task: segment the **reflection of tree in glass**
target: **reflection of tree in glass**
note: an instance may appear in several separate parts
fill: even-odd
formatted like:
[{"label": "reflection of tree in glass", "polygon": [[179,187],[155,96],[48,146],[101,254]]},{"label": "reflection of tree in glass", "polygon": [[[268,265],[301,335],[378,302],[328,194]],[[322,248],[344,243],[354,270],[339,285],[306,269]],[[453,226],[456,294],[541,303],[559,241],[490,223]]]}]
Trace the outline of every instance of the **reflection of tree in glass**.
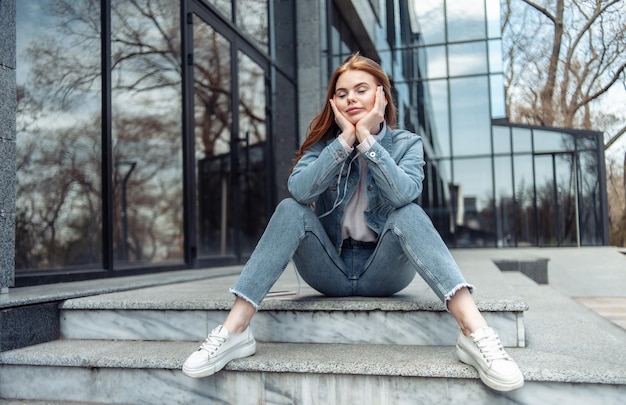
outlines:
[{"label": "reflection of tree in glass", "polygon": [[36,98],[44,103],[46,108],[52,110],[59,109],[67,111],[73,108],[79,108],[84,101],[84,93],[97,94],[100,90],[100,2],[92,0],[78,2],[67,0],[52,0],[42,3],[42,15],[38,17],[47,23],[41,27],[40,34],[32,38],[28,51],[28,57],[31,62],[29,80],[30,90],[36,93]]},{"label": "reflection of tree in glass", "polygon": [[[559,204],[570,204],[565,206],[567,210],[565,226],[565,236],[575,243],[577,242],[576,215],[578,213],[581,240],[582,244],[592,245],[602,243],[603,238],[601,234],[602,214],[600,208],[600,187],[597,176],[600,172],[599,163],[597,159],[598,142],[602,142],[596,136],[579,134],[575,137],[564,133],[561,137],[562,150],[569,152],[558,154],[558,161],[564,165],[563,174],[558,177],[563,180],[564,174],[568,174],[569,184],[560,184],[560,189],[569,190],[569,196],[570,200],[560,201]],[[579,196],[577,208],[575,199],[576,192]]]},{"label": "reflection of tree in glass", "polygon": [[[22,71],[29,71],[27,79],[18,87],[18,192],[17,239],[20,244],[17,267],[21,269],[93,264],[100,264],[101,209],[100,205],[101,103],[101,30],[100,1],[48,0],[36,16],[41,19],[36,36],[26,36],[29,42],[27,54],[20,56]],[[130,260],[144,261],[180,259],[182,250],[181,127],[181,69],[179,3],[166,0],[113,0],[111,4],[112,102],[113,161],[136,161],[136,167],[126,186],[127,195],[128,243]],[[196,121],[205,153],[213,155],[219,135],[228,133],[230,105],[223,98],[230,99],[230,68],[227,55],[221,55],[207,42],[200,45],[209,51],[195,55],[196,64],[207,69],[195,71],[195,87],[207,114]],[[119,184],[114,181],[115,225],[120,223]],[[254,100],[241,97],[241,110],[254,112],[256,107],[247,104]],[[250,124],[249,129],[253,139],[264,140],[264,133]],[[116,247],[124,240],[116,225]],[[264,117],[249,114],[251,124]]]},{"label": "reflection of tree in glass", "polygon": [[[99,50],[99,24],[94,31],[90,13],[99,15],[99,6],[92,2],[76,2],[60,1],[43,3],[38,17],[37,36],[28,37],[29,45],[24,55],[19,53],[21,72],[28,72],[27,78],[18,83],[17,100],[17,177],[18,181],[16,227],[16,269],[59,267],[63,265],[89,265],[101,262],[101,247],[100,150],[99,71],[93,69],[99,64],[98,52],[84,52],[91,47]],[[82,14],[80,18],[63,20],[57,16],[78,11]]]},{"label": "reflection of tree in glass", "polygon": [[539,245],[575,245],[577,240],[576,236],[575,207],[574,199],[575,191],[573,184],[573,176],[564,176],[556,179],[556,185],[548,181],[542,184],[537,184],[537,203],[538,233]]},{"label": "reflection of tree in glass", "polygon": [[231,82],[230,59],[230,47],[228,41],[211,27],[195,17],[194,22],[194,79],[196,135],[196,157],[200,159],[206,156],[213,156],[228,152],[230,145],[231,111]]},{"label": "reflection of tree in glass", "polygon": [[[112,95],[114,149],[115,181],[115,253],[120,260],[141,261],[180,259],[182,252],[182,242],[181,129],[181,80],[179,6],[176,2],[136,0],[128,1],[114,0],[111,6]],[[135,163],[135,168],[125,182],[123,175],[128,168],[123,167],[123,162]],[[121,204],[120,198],[125,191],[127,198],[126,204]]]},{"label": "reflection of tree in glass", "polygon": [[[268,52],[269,47],[268,40],[268,0],[238,0],[236,4],[237,8],[237,18],[236,25],[255,42],[263,51]],[[281,7],[279,5],[275,7]]]},{"label": "reflection of tree in glass", "polygon": [[[584,155],[591,152],[579,151],[579,162],[573,162],[574,153],[561,153],[554,156],[555,161],[556,179],[549,173],[537,174],[535,187],[524,179],[520,180],[516,188],[515,203],[515,217],[509,217],[509,221],[516,221],[517,243],[521,245],[527,244],[548,246],[565,245],[576,245],[578,241],[578,225],[582,228],[580,233],[588,239],[580,241],[584,244],[596,244],[601,242],[601,235],[597,234],[600,228],[598,193],[597,174],[597,167],[594,154],[585,160]],[[544,157],[551,167],[552,156]],[[577,208],[576,201],[577,192],[580,197]],[[577,175],[576,165],[581,167]],[[578,213],[579,225],[575,224]],[[586,231],[581,231],[586,226]]]},{"label": "reflection of tree in glass", "polygon": [[516,231],[515,240],[518,246],[530,245],[534,245],[536,240],[534,229],[535,225],[533,204],[534,206],[534,190],[527,180],[523,176],[515,187],[514,209],[510,211],[512,216],[511,222],[515,224],[514,228]]},{"label": "reflection of tree in glass", "polygon": [[[99,136],[100,121],[97,117],[94,122],[90,122],[70,128],[46,131],[22,132],[17,158],[18,191],[16,229],[16,268],[20,269],[44,267],[57,267],[64,264],[72,265],[97,263],[100,259],[100,229],[101,209],[99,167],[101,160],[99,146],[92,141]],[[18,104],[25,100],[18,97]]]},{"label": "reflection of tree in glass", "polygon": [[266,123],[265,76],[265,71],[261,68],[248,57],[240,53],[239,56],[239,72],[240,100],[239,104],[240,116],[240,126],[242,134],[247,132],[249,139],[248,144],[253,145],[266,140]]},{"label": "reflection of tree in glass", "polygon": [[[18,118],[20,137],[18,157],[23,164],[18,168],[19,188],[18,240],[23,241],[17,268],[56,267],[66,265],[96,264],[100,262],[100,175],[100,73],[100,2],[55,0],[46,4],[42,20],[51,22],[38,37],[31,37],[28,52],[30,75],[20,89]],[[128,196],[131,256],[140,261],[180,255],[180,135],[180,72],[178,6],[169,1],[114,1],[112,6],[113,92],[114,161],[135,159],[138,168],[128,183]],[[119,219],[119,187],[114,192],[115,215]],[[78,241],[92,243],[90,249],[76,247]],[[91,227],[89,231],[77,229],[76,222]],[[47,187],[55,192],[41,193]],[[73,255],[57,253],[71,250]],[[86,178],[97,179],[87,183]]]}]

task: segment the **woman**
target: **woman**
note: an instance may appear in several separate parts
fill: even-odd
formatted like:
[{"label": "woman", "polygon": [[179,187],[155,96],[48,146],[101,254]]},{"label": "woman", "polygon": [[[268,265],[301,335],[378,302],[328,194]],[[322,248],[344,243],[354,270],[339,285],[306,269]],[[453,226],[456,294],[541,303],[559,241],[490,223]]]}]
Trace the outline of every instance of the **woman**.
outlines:
[{"label": "woman", "polygon": [[389,296],[406,287],[418,272],[447,307],[461,328],[456,351],[461,361],[475,367],[484,383],[495,390],[509,391],[523,386],[523,377],[515,362],[506,354],[497,335],[488,325],[478,310],[471,295],[472,286],[466,282],[444,243],[425,213],[414,201],[421,194],[424,163],[422,141],[416,134],[396,129],[396,111],[391,95],[390,81],[378,63],[354,53],[331,76],[327,97],[329,101],[311,123],[306,140],[298,153],[287,184],[293,198],[285,199],[278,205],[264,233],[234,286],[229,290],[237,297],[224,323],[213,330],[206,340],[184,363],[183,372],[190,377],[205,377],[222,369],[230,360],[254,354],[256,345],[248,324],[265,296],[292,258],[301,277],[313,288],[327,296]]}]

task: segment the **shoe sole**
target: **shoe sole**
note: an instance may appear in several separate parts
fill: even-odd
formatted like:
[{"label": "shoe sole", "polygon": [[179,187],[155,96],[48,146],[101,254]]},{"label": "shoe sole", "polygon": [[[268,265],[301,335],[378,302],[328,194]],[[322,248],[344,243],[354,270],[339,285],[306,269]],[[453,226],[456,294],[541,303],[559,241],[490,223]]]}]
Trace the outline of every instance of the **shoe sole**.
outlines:
[{"label": "shoe sole", "polygon": [[489,387],[497,391],[503,392],[507,392],[515,390],[521,388],[524,384],[523,378],[519,380],[509,383],[504,383],[500,381],[494,379],[483,371],[481,367],[477,364],[471,355],[467,354],[465,350],[458,345],[456,347],[457,351],[457,355],[460,361],[475,368],[477,371],[482,382]]},{"label": "shoe sole", "polygon": [[216,373],[226,366],[226,364],[235,359],[245,358],[255,354],[256,350],[256,341],[252,341],[240,347],[234,348],[216,361],[208,366],[196,369],[188,369],[183,365],[182,371],[186,376],[193,378],[201,378],[210,376]]}]

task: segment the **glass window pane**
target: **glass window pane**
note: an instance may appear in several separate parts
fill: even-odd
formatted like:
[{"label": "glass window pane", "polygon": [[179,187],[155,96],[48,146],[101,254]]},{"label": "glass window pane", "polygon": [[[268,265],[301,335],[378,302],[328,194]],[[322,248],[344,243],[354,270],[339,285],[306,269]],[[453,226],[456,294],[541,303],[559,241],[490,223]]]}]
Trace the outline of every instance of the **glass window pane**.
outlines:
[{"label": "glass window pane", "polygon": [[573,150],[575,149],[573,135],[553,131],[533,130],[534,146],[534,151],[537,153],[553,152]]},{"label": "glass window pane", "polygon": [[536,156],[535,160],[537,199],[538,231],[539,245],[548,246],[572,246],[577,244],[576,205],[575,199],[576,193],[576,186],[573,175],[574,171],[573,160],[573,154],[556,154]]},{"label": "glass window pane", "polygon": [[485,42],[472,42],[468,43],[448,45],[450,74],[450,77],[476,74],[487,73],[487,55]]},{"label": "glass window pane", "polygon": [[330,39],[331,53],[330,57],[332,66],[339,66],[343,60],[341,53],[342,45],[340,32],[338,28],[333,24],[330,28]]},{"label": "glass window pane", "polygon": [[237,0],[236,4],[237,10],[237,19],[236,23],[239,28],[252,39],[263,50],[267,53],[269,48],[268,33],[268,0]]},{"label": "glass window pane", "polygon": [[442,46],[433,46],[425,48],[427,57],[427,76],[429,79],[438,78],[443,78],[447,77],[446,47]]},{"label": "glass window pane", "polygon": [[486,0],[486,4],[487,24],[488,38],[497,38],[501,37],[501,19],[500,4],[500,0]]},{"label": "glass window pane", "polygon": [[211,4],[222,14],[230,21],[232,21],[232,12],[233,4],[232,0],[204,0]]},{"label": "glass window pane", "polygon": [[454,243],[452,235],[452,213],[450,210],[450,192],[449,185],[451,184],[450,171],[450,159],[435,160],[427,158],[425,186],[429,188],[428,192],[428,198],[424,200],[422,206],[428,214],[436,228],[446,243],[451,246]]},{"label": "glass window pane", "polygon": [[511,151],[510,136],[510,128],[501,126],[493,126],[493,136],[494,154],[507,153],[508,155]]},{"label": "glass window pane", "polygon": [[455,159],[454,164],[454,184],[457,188],[455,217],[457,233],[457,246],[461,247],[468,246],[495,246],[495,225],[493,209],[493,199],[491,158],[483,159]]},{"label": "glass window pane", "polygon": [[101,143],[101,78],[100,27],[101,15],[99,2],[68,2],[61,9],[55,0],[41,0],[36,2],[16,1],[16,51],[17,73],[16,152],[17,174],[15,267],[17,271],[33,269],[47,269],[67,267],[102,268]]},{"label": "glass window pane", "polygon": [[570,153],[555,156],[555,163],[557,199],[558,214],[556,219],[558,220],[556,229],[558,246],[577,246],[577,220],[576,194],[574,154]]},{"label": "glass window pane", "polygon": [[534,195],[533,159],[531,155],[518,155],[513,157],[514,161],[515,218],[514,230],[515,230],[514,238],[516,246],[536,246],[536,225],[537,221],[534,206]]},{"label": "glass window pane", "polygon": [[448,42],[463,41],[467,40],[482,39],[486,39],[485,26],[485,15],[484,0],[446,0]]},{"label": "glass window pane", "polygon": [[443,159],[438,162],[438,173],[442,183],[443,187],[441,193],[444,197],[443,201],[447,204],[451,203],[450,202],[449,190],[447,189],[448,185],[452,183],[452,171],[451,167],[452,161],[451,159]]},{"label": "glass window pane", "polygon": [[525,152],[532,152],[531,133],[530,129],[520,128],[512,128],[513,151],[514,153]]},{"label": "glass window pane", "polygon": [[488,40],[489,54],[489,73],[499,73],[503,72],[502,44],[501,40]]},{"label": "glass window pane", "polygon": [[450,156],[451,152],[450,139],[449,118],[448,97],[448,92],[447,81],[443,80],[438,80],[434,81],[429,81],[425,82],[430,88],[432,99],[432,105],[435,125],[433,144],[437,157],[443,157]]},{"label": "glass window pane", "polygon": [[452,148],[454,156],[485,154],[491,153],[491,122],[489,110],[489,97],[485,90],[487,86],[487,77],[475,77],[471,78],[455,79],[450,80],[450,93],[452,121]]},{"label": "glass window pane", "polygon": [[182,173],[181,96],[179,5],[167,0],[144,0],[133,2],[113,0],[111,4],[112,56],[112,124],[114,159],[114,259],[121,263],[177,262],[183,259],[182,242],[183,235],[182,212]]},{"label": "glass window pane", "polygon": [[490,75],[491,109],[491,115],[493,119],[502,118],[506,118],[505,103],[505,98],[503,77],[500,73],[495,75]]},{"label": "glass window pane", "polygon": [[512,164],[510,156],[494,158],[495,196],[497,224],[497,247],[503,247],[514,246],[514,241],[515,209],[513,197],[512,170]]},{"label": "glass window pane", "polygon": [[602,149],[604,145],[602,135],[591,134],[589,135],[577,135],[574,137],[576,146],[575,149],[572,145],[569,150],[587,151],[597,152],[598,148]]},{"label": "glass window pane", "polygon": [[421,31],[421,38],[425,44],[436,44],[445,42],[444,0],[421,0],[413,2]]},{"label": "glass window pane", "polygon": [[265,71],[251,59],[239,51],[239,66],[238,70],[239,88],[239,132],[240,146],[238,150],[239,171],[241,176],[241,225],[242,229],[240,240],[242,254],[246,256],[251,253],[265,228],[268,208],[265,204],[268,200],[267,191],[268,176],[266,151],[268,150],[266,120],[266,88]]},{"label": "glass window pane", "polygon": [[548,188],[552,193],[552,182],[553,178],[552,171],[552,155],[541,156],[535,157],[535,179],[537,190],[538,191],[543,188]]},{"label": "glass window pane", "polygon": [[[404,51],[402,57],[403,61],[403,65],[407,66],[408,70],[404,72],[407,80],[427,79],[429,70],[428,65],[429,60],[428,53],[428,48],[424,47],[418,47],[413,49]],[[415,64],[415,68],[411,66]]]},{"label": "glass window pane", "polygon": [[580,225],[581,245],[600,245],[603,243],[602,224],[603,219],[600,198],[600,183],[598,180],[598,175],[600,170],[597,152],[593,151],[579,153],[578,168],[578,195],[580,196],[578,209],[580,221]]},{"label": "glass window pane", "polygon": [[552,155],[535,156],[535,174],[537,202],[538,232],[538,244],[544,246],[553,246],[557,245],[557,236],[555,232],[558,220],[556,216],[558,211],[556,206],[555,189],[552,159]]},{"label": "glass window pane", "polygon": [[194,127],[197,189],[196,205],[198,220],[197,228],[198,248],[198,256],[202,257],[230,255],[234,253],[233,214],[230,206],[231,182],[232,108],[231,43],[210,26],[194,15],[194,106],[195,128]]}]

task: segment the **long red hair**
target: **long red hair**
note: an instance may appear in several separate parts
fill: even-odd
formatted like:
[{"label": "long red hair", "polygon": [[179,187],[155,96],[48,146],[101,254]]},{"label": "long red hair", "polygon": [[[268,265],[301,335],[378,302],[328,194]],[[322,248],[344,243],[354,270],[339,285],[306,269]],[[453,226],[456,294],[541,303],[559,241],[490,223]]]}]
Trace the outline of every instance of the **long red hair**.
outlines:
[{"label": "long red hair", "polygon": [[335,121],[334,114],[330,105],[329,100],[334,97],[336,84],[340,76],[347,71],[354,70],[364,71],[370,74],[375,78],[379,85],[383,85],[387,106],[385,112],[385,121],[387,125],[393,129],[396,125],[396,108],[391,95],[391,84],[389,79],[379,64],[370,59],[359,54],[355,53],[350,56],[335,70],[330,79],[327,91],[326,101],[322,110],[318,115],[313,118],[307,129],[307,136],[304,142],[298,151],[294,161],[294,165],[298,162],[305,152],[314,144],[323,139],[329,139],[336,136],[340,130]]}]

